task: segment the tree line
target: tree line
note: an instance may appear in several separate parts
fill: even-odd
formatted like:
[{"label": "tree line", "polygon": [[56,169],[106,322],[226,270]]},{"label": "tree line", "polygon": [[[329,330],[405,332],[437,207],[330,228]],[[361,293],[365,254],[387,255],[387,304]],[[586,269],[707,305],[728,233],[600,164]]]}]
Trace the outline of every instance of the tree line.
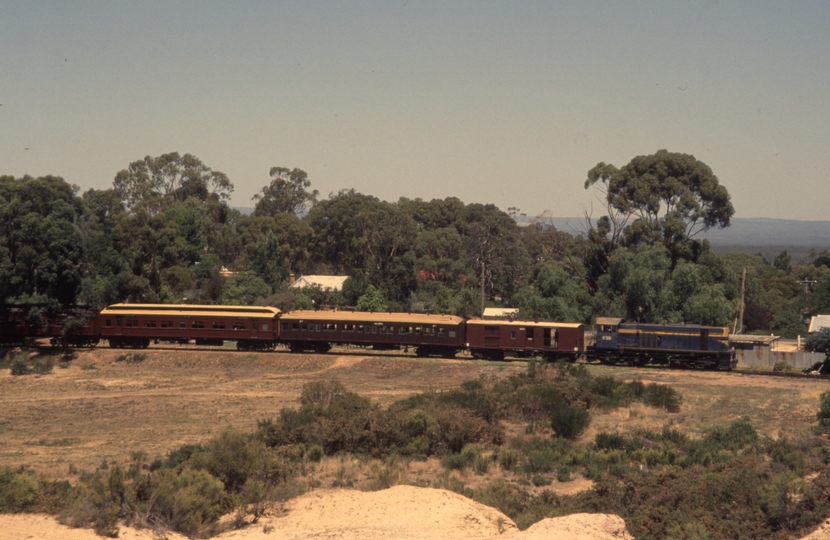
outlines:
[{"label": "tree line", "polygon": [[[115,175],[111,189],[81,192],[58,176],[30,177],[0,176],[0,301],[38,303],[56,308],[85,304],[96,308],[116,302],[256,304],[277,306],[283,310],[329,306],[359,306],[363,309],[479,315],[482,292],[488,305],[518,308],[522,318],[590,323],[595,316],[618,316],[634,321],[734,325],[739,309],[742,271],[746,267],[744,330],[792,336],[805,333],[805,317],[830,310],[830,251],[815,252],[796,262],[784,251],[770,263],[761,255],[734,253],[718,255],[698,235],[712,227],[727,228],[734,211],[728,192],[709,167],[692,156],[663,150],[636,158],[621,168],[602,162],[588,172],[584,185],[601,199],[606,214],[596,219],[586,215],[582,231],[562,232],[542,219],[517,222],[515,207],[508,214],[492,204],[466,204],[456,197],[428,200],[402,198],[391,203],[349,188],[322,198],[303,170],[273,166],[249,216],[227,205],[234,186],[226,174],[213,170],[194,155],[173,153],[137,160]],[[326,274],[350,276],[341,292],[288,289],[289,275]],[[223,267],[234,273],[223,278]]]}]

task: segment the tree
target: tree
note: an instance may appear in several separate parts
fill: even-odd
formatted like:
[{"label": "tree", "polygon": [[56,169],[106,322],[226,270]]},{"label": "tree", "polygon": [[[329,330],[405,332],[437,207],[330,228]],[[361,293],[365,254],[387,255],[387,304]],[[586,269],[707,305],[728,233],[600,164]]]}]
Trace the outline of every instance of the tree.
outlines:
[{"label": "tree", "polygon": [[318,190],[307,191],[311,184],[306,172],[297,168],[291,170],[281,167],[272,167],[270,171],[271,181],[269,185],[262,188],[262,193],[254,195],[253,200],[257,201],[253,214],[257,216],[273,216],[279,213],[287,213],[299,216],[306,213],[317,202]]},{"label": "tree", "polygon": [[224,305],[253,305],[256,301],[265,299],[272,293],[271,289],[263,279],[251,273],[244,272],[242,273],[236,273],[228,278],[223,288],[220,303]]},{"label": "tree", "polygon": [[380,312],[387,311],[387,304],[380,290],[376,289],[371,283],[367,288],[365,293],[359,298],[356,307],[357,311],[366,312]]},{"label": "tree", "polygon": [[660,243],[670,251],[673,264],[683,254],[687,243],[700,233],[710,229],[728,227],[734,211],[729,194],[708,166],[691,155],[660,150],[653,155],[637,156],[620,169],[601,162],[589,171],[585,189],[598,185],[605,195],[609,213],[604,222],[605,236],[615,243],[620,241],[627,246]]},{"label": "tree", "polygon": [[145,207],[152,213],[156,213],[168,202],[174,200],[183,201],[192,197],[204,202],[212,201],[216,202],[227,201],[233,190],[233,185],[224,173],[212,170],[196,157],[190,154],[180,156],[176,151],[156,157],[147,156],[143,159],[132,163],[125,169],[116,174],[113,185],[126,208],[131,212],[141,207]]},{"label": "tree", "polygon": [[83,201],[76,195],[78,188],[67,183],[60,177],[50,176],[35,178],[28,176],[18,179],[3,175],[0,179],[0,301],[20,296],[45,296],[64,305],[75,303],[82,277],[79,269],[83,258],[83,239],[77,225],[78,217],[82,213]]},{"label": "tree", "polygon": [[526,251],[521,242],[518,227],[513,219],[493,205],[470,204],[465,209],[465,221],[463,232],[469,260],[474,266],[479,285],[483,285],[485,296],[500,296],[509,301],[525,281],[528,273],[529,259]]}]

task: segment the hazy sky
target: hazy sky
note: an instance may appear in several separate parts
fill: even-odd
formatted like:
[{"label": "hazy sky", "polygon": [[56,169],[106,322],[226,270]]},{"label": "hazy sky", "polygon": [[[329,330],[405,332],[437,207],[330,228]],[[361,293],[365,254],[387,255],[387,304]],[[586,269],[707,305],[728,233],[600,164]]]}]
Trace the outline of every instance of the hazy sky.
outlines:
[{"label": "hazy sky", "polygon": [[110,188],[115,174],[134,160],[170,152],[193,153],[213,169],[225,172],[234,184],[233,206],[254,206],[250,198],[268,183],[271,166],[302,167],[323,197],[348,187],[384,199],[458,197],[465,202],[493,203],[504,209],[514,205],[530,216],[548,210],[555,216],[601,215],[601,205],[583,185],[588,170],[602,160],[621,167],[634,157],[663,149],[692,154],[710,166],[731,194],[737,216],[830,220],[827,161],[830,156],[830,1],[628,1],[624,2],[442,1],[349,2],[77,1],[1,0],[0,9],[0,174],[60,175],[83,190]]}]

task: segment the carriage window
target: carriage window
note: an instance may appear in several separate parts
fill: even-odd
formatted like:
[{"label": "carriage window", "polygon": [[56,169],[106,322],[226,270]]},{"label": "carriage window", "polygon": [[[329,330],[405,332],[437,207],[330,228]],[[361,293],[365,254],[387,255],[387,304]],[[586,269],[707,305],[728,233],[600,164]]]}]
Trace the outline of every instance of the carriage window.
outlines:
[{"label": "carriage window", "polygon": [[415,333],[419,335],[422,334],[422,327],[418,326],[420,327],[415,327]]},{"label": "carriage window", "polygon": [[138,327],[139,325],[139,321],[135,319],[126,319],[125,326],[126,327]]},{"label": "carriage window", "polygon": [[299,330],[299,324],[297,323],[292,323],[292,331],[295,331]]},{"label": "carriage window", "polygon": [[287,331],[289,328],[289,324],[287,323],[282,323],[281,327],[282,331]]},{"label": "carriage window", "polygon": [[358,329],[357,332],[359,333],[363,333],[364,331],[364,326],[362,325],[358,325]]},{"label": "carriage window", "polygon": [[116,319],[116,324],[118,327],[122,326],[122,319]]},{"label": "carriage window", "polygon": [[314,325],[314,331],[319,332],[321,331],[321,324],[318,324]]},{"label": "carriage window", "polygon": [[439,337],[443,337],[445,335],[445,331],[444,328],[439,328],[438,331],[438,335]]},{"label": "carriage window", "polygon": [[174,326],[174,322],[172,321],[161,321],[160,323],[160,327],[163,328],[173,328]]},{"label": "carriage window", "polygon": [[153,328],[157,327],[156,326],[156,321],[154,320],[145,320],[144,323],[144,327]]},{"label": "carriage window", "polygon": [[263,323],[262,326],[262,330],[267,331],[268,329],[268,325],[267,323]]},{"label": "carriage window", "polygon": [[454,330],[450,330],[449,333],[449,337],[452,338],[456,337],[456,331]]},{"label": "carriage window", "polygon": [[259,322],[256,321],[252,322],[252,328],[253,330],[257,330],[258,328],[258,323]]},{"label": "carriage window", "polygon": [[214,321],[212,325],[212,328],[217,329],[224,329],[225,327],[225,322],[223,321]]},{"label": "carriage window", "polygon": [[205,325],[204,321],[193,321],[191,325],[191,328],[200,329],[205,327]]},{"label": "carriage window", "polygon": [[180,321],[179,326],[181,328],[186,328],[186,321]]},{"label": "carriage window", "polygon": [[372,333],[377,333],[377,326],[373,326],[372,329]]},{"label": "carriage window", "polygon": [[516,339],[516,331],[514,330],[513,329],[510,333],[511,340],[512,339]]},{"label": "carriage window", "polygon": [[246,328],[246,324],[243,322],[235,322],[233,325],[233,329],[236,330],[245,330]]},{"label": "carriage window", "polygon": [[107,327],[111,327],[111,319],[106,319],[105,322],[105,326]]},{"label": "carriage window", "polygon": [[308,325],[306,323],[302,323],[301,326],[301,331],[307,331],[308,329]]}]

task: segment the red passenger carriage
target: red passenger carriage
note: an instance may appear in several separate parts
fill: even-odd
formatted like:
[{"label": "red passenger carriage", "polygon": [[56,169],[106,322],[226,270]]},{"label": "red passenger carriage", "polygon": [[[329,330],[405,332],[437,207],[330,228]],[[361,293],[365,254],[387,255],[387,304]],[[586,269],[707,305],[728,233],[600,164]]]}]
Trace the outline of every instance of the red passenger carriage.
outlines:
[{"label": "red passenger carriage", "polygon": [[289,345],[293,352],[311,351],[322,352],[328,351],[333,344],[343,344],[369,346],[381,349],[389,349],[413,347],[419,356],[428,356],[432,355],[451,356],[464,347],[464,319],[458,316],[399,313],[376,313],[333,311],[293,311],[280,316],[280,341]]},{"label": "red passenger carriage", "polygon": [[189,343],[192,339],[198,345],[221,345],[227,340],[236,341],[239,350],[273,350],[278,342],[278,317],[281,310],[271,307],[251,306],[130,304],[115,304],[105,308],[97,315],[101,338],[108,340],[111,347],[126,347],[145,348],[153,341],[165,341],[175,343]]},{"label": "red passenger carriage", "polygon": [[584,325],[577,323],[536,322],[532,321],[502,321],[477,319],[466,321],[467,346],[474,357],[495,360],[500,360],[507,356],[523,357],[542,356],[549,360],[566,359],[573,362],[584,353]]}]

